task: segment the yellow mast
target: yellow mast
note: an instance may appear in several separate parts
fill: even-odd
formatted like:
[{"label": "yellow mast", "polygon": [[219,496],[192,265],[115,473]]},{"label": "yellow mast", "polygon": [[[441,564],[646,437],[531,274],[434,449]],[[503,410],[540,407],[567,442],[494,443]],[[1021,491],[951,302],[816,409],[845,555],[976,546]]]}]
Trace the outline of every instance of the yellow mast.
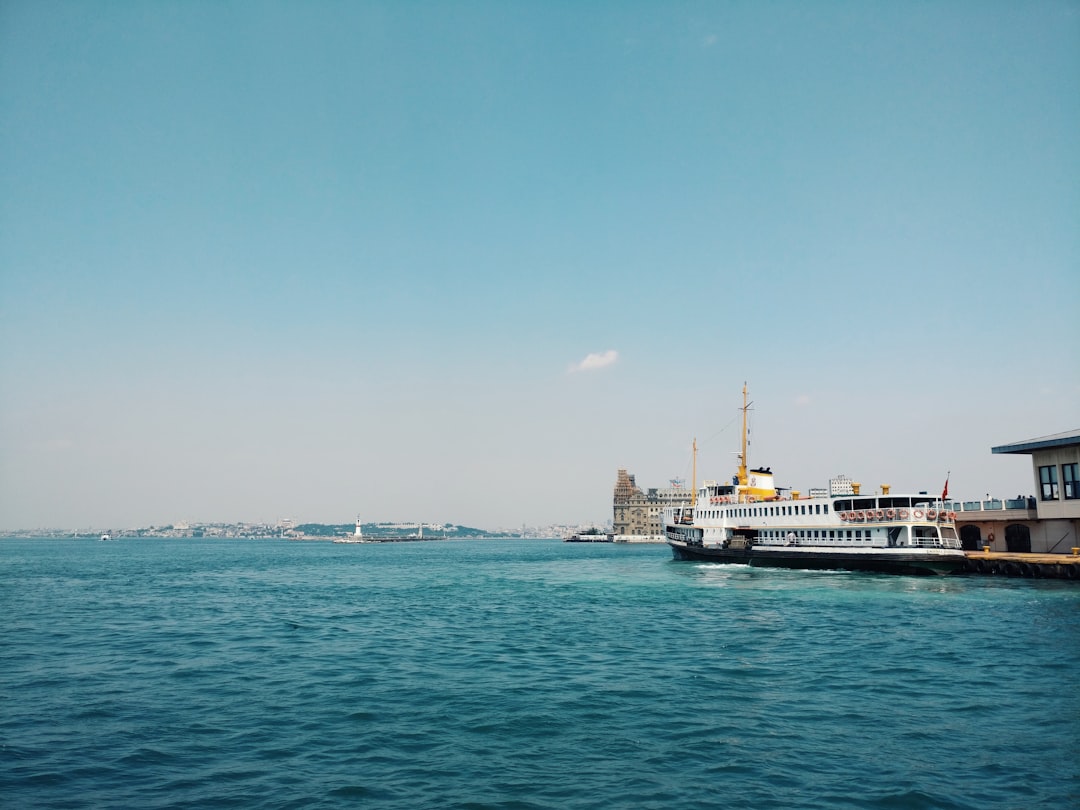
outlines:
[{"label": "yellow mast", "polygon": [[692,474],[692,484],[691,505],[693,508],[696,504],[696,456],[697,452],[696,441],[696,437],[694,437],[692,447],[693,451]]},{"label": "yellow mast", "polygon": [[747,420],[748,403],[747,402],[747,387],[744,381],[743,396],[742,419],[742,439],[740,460],[740,464],[738,470],[739,485],[746,486],[748,481],[747,472],[747,447],[748,443]]}]

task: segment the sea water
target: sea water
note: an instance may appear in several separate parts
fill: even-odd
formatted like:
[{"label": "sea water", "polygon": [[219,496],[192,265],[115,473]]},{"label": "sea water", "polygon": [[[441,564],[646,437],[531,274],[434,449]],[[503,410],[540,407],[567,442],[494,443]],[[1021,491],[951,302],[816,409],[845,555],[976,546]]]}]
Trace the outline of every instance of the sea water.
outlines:
[{"label": "sea water", "polygon": [[1075,583],[967,577],[936,578],[774,570],[672,561],[666,546],[584,545],[535,540],[447,541],[355,545],[271,540],[5,540],[0,548],[0,806],[15,808],[338,808],[1076,808],[1080,802],[1080,591]]}]

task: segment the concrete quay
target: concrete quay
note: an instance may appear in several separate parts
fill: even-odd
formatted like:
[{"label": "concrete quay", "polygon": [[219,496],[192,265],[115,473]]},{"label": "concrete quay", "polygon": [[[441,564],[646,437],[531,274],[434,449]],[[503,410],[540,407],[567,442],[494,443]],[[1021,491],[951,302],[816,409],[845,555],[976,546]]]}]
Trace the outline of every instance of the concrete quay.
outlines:
[{"label": "concrete quay", "polygon": [[1074,554],[1061,554],[972,551],[965,552],[967,559],[965,566],[959,573],[994,576],[1029,578],[1066,579],[1080,582],[1080,558],[1074,549]]}]

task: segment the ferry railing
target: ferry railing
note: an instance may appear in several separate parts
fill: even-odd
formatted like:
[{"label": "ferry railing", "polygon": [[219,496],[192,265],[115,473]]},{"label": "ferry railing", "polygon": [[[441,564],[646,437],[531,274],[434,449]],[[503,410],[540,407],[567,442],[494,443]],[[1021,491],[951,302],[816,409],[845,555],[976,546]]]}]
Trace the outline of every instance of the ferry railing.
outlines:
[{"label": "ferry railing", "polygon": [[982,500],[977,500],[958,502],[946,502],[946,508],[957,512],[995,511],[1012,510],[1035,510],[1034,498],[1021,498],[1008,499],[990,498]]},{"label": "ferry railing", "polygon": [[949,539],[927,538],[921,538],[917,537],[910,540],[910,545],[922,548],[961,548],[960,542]]}]

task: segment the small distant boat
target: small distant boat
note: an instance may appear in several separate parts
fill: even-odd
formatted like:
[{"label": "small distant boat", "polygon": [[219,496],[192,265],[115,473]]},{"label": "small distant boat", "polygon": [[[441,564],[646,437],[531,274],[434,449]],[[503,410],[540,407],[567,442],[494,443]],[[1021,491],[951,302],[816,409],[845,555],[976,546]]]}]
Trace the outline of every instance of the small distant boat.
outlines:
[{"label": "small distant boat", "polygon": [[950,574],[962,568],[966,561],[955,525],[955,514],[944,508],[945,503],[926,494],[893,494],[883,485],[881,494],[861,495],[859,484],[840,478],[846,485],[800,497],[796,490],[785,495],[774,486],[771,468],[747,469],[747,390],[743,389],[743,437],[738,470],[731,484],[707,481],[699,489],[695,481],[689,503],[664,509],[665,536],[676,560],[742,564],[752,566],[828,570],[832,569],[907,574]]},{"label": "small distant boat", "polygon": [[607,543],[614,542],[614,534],[608,534],[597,528],[591,528],[581,532],[573,534],[565,538],[564,542],[597,543]]},{"label": "small distant boat", "polygon": [[113,539],[112,534],[108,532],[104,532],[100,537],[100,541],[109,541]]}]

